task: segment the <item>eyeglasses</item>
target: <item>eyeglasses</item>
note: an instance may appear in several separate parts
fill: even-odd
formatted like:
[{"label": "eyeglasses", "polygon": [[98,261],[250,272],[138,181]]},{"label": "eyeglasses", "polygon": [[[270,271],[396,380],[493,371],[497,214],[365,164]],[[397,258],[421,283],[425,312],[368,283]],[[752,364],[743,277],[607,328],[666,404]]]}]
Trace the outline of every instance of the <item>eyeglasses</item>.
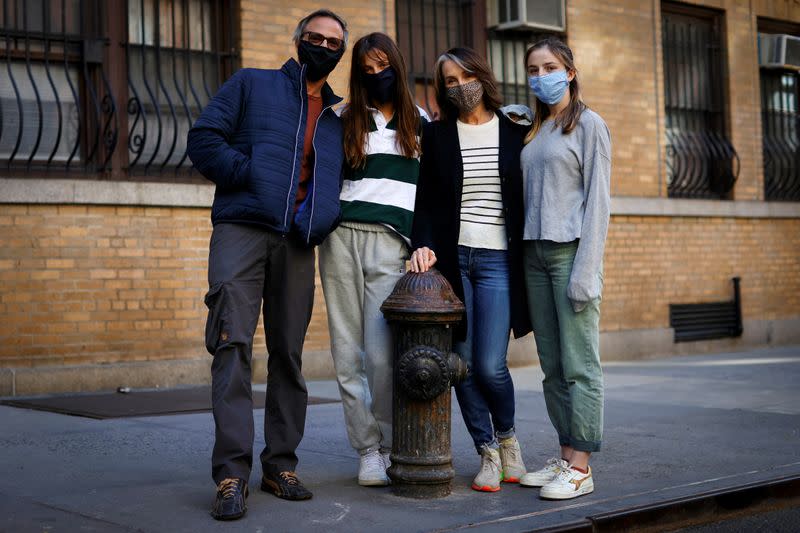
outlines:
[{"label": "eyeglasses", "polygon": [[325,42],[327,48],[333,51],[337,51],[342,48],[344,41],[341,39],[333,37],[327,37],[319,33],[308,31],[302,34],[301,38],[316,46],[322,46]]}]

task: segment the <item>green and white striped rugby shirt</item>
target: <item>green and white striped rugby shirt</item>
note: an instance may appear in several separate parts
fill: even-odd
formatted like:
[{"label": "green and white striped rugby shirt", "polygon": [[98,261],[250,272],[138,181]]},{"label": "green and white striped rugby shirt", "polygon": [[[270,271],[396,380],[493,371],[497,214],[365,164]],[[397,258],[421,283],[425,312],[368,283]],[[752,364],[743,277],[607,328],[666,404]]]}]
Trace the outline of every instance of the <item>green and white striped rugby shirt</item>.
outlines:
[{"label": "green and white striped rugby shirt", "polygon": [[[366,162],[363,168],[347,168],[340,197],[343,221],[381,224],[395,231],[410,245],[410,236],[419,170],[419,157],[407,158],[400,153],[396,141],[396,116],[387,122],[382,113],[376,109],[370,108],[371,113],[370,130],[367,137],[366,148]],[[426,111],[418,107],[422,123],[429,121]]]}]

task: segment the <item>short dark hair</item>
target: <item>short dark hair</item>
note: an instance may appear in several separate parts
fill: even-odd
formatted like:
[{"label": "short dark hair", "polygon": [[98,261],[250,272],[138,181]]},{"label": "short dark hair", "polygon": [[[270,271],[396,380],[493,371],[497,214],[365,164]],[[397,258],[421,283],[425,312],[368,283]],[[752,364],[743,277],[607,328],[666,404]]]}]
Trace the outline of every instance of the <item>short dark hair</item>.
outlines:
[{"label": "short dark hair", "polygon": [[306,29],[307,25],[312,19],[320,17],[326,17],[331,18],[338,22],[343,31],[344,49],[346,49],[347,42],[349,34],[346,21],[341,17],[329,9],[318,9],[300,20],[293,35],[293,42],[297,45]]},{"label": "short dark hair", "polygon": [[486,59],[469,47],[456,47],[448,50],[438,58],[434,67],[434,84],[436,99],[440,112],[440,117],[445,120],[458,118],[459,112],[453,103],[448,100],[442,65],[449,60],[454,62],[467,72],[474,75],[482,85],[484,90],[483,99],[484,105],[489,111],[496,112],[502,105],[502,99],[496,78]]}]

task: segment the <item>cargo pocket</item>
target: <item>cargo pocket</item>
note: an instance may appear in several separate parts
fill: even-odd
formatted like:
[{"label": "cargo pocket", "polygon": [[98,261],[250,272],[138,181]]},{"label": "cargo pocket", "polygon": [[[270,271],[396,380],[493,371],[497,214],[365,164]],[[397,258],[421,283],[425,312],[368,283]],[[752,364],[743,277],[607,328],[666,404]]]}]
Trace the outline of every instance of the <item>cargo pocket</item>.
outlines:
[{"label": "cargo pocket", "polygon": [[223,287],[223,283],[213,285],[205,296],[204,301],[209,311],[208,313],[205,331],[205,336],[206,348],[211,355],[215,355],[220,345],[228,341],[230,335],[226,326],[227,322],[226,318],[225,305],[220,305]]}]

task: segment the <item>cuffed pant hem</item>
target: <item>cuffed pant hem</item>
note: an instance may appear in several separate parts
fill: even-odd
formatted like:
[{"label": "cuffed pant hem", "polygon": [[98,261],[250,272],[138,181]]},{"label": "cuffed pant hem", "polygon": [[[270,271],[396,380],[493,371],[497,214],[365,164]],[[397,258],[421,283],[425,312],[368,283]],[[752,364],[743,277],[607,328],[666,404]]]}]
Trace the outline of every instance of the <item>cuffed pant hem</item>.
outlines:
[{"label": "cuffed pant hem", "polygon": [[497,440],[498,439],[493,439],[492,441],[479,444],[476,444],[476,448],[477,452],[480,456],[484,447],[486,447],[494,449],[499,449],[499,444]]},{"label": "cuffed pant hem", "polygon": [[505,439],[516,436],[515,435],[515,428],[512,426],[509,430],[505,431],[497,431],[495,432],[495,436],[499,439]]},{"label": "cuffed pant hem", "polygon": [[357,450],[360,456],[362,456],[372,452],[379,451],[381,450],[379,443],[359,450]]},{"label": "cuffed pant hem", "polygon": [[599,451],[601,448],[601,441],[585,441],[574,439],[573,438],[569,444],[574,450],[584,452],[591,453]]},{"label": "cuffed pant hem", "polygon": [[572,446],[572,439],[559,435],[559,445],[562,446]]}]

